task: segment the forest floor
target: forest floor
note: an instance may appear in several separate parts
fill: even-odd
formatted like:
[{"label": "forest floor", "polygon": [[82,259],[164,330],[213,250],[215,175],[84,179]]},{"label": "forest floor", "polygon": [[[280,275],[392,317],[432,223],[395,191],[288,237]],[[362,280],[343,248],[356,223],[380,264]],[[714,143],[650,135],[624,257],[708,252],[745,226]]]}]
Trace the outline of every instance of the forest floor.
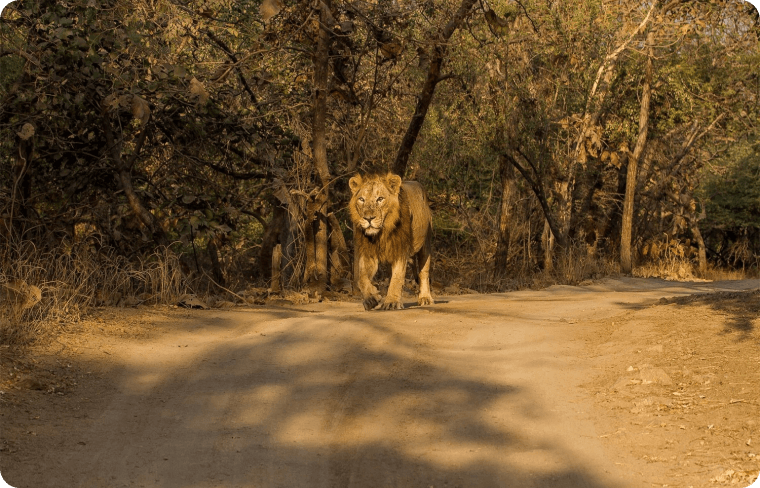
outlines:
[{"label": "forest floor", "polygon": [[374,487],[684,487],[749,486],[760,471],[760,280],[679,283],[652,279],[607,279],[584,286],[553,286],[544,290],[481,295],[438,296],[435,306],[420,308],[409,295],[404,311],[364,312],[358,300],[295,304],[283,300],[246,308],[191,310],[162,307],[98,309],[78,323],[63,325],[53,340],[18,353],[3,347],[0,375],[0,474],[13,487]]}]

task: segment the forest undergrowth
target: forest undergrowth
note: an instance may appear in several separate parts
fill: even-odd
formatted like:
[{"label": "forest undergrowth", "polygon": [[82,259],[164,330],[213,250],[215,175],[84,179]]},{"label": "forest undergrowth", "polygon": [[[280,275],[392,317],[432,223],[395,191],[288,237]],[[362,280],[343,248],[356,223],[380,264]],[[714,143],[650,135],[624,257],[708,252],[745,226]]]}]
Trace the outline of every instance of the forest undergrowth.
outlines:
[{"label": "forest undergrowth", "polygon": [[[94,308],[175,305],[185,297],[196,297],[204,302],[231,305],[251,303],[246,297],[253,290],[265,297],[286,297],[298,295],[298,286],[287,286],[281,293],[272,294],[269,282],[251,275],[244,263],[256,261],[257,246],[232,256],[223,256],[226,287],[214,281],[206,253],[191,255],[166,246],[141,256],[126,257],[113,248],[93,246],[93,238],[77,243],[52,249],[42,249],[29,240],[12,241],[0,250],[0,344],[20,346],[43,340],[50,334],[80,320]],[[619,257],[594,251],[583,242],[573,242],[566,252],[556,251],[549,265],[537,252],[536,246],[518,245],[528,227],[515,229],[506,269],[495,269],[493,259],[496,242],[484,231],[479,234],[463,222],[459,229],[440,230],[436,233],[432,281],[435,294],[486,293],[545,288],[554,285],[583,285],[608,277],[621,276]],[[679,242],[655,255],[643,256],[631,275],[683,281],[741,279],[759,276],[756,268],[734,269],[709,266],[705,274],[700,276],[694,256]],[[385,271],[381,269],[377,281],[382,281]],[[347,292],[344,299],[351,299]]]},{"label": "forest undergrowth", "polygon": [[43,251],[30,240],[12,242],[0,249],[0,344],[22,344],[31,342],[54,329],[79,320],[94,306],[131,306],[175,303],[181,295],[190,289],[179,264],[179,256],[166,248],[159,249],[145,256],[128,259],[113,249],[101,248],[96,252],[86,243]]}]

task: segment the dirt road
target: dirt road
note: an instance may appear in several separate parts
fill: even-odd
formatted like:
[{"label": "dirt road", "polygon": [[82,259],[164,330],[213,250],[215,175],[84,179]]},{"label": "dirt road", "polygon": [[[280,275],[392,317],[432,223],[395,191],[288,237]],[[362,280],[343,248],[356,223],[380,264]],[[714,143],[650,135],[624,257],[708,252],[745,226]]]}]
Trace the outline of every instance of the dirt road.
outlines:
[{"label": "dirt road", "polygon": [[541,291],[439,297],[436,306],[420,308],[408,297],[405,311],[365,313],[358,301],[221,310],[106,310],[62,333],[50,349],[2,365],[0,473],[14,487],[431,487],[608,487],[749,485],[760,464],[760,376],[759,294],[723,294],[721,300],[677,299],[697,293],[759,289],[760,280],[711,283],[676,283],[647,279],[617,279],[581,287],[557,286]]}]

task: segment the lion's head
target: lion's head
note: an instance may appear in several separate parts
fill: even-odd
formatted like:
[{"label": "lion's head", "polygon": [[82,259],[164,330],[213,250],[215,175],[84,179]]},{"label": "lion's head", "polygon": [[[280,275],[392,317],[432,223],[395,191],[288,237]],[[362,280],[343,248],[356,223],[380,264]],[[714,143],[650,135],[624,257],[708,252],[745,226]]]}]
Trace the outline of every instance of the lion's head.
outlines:
[{"label": "lion's head", "polygon": [[361,227],[365,235],[371,237],[379,234],[384,227],[394,227],[399,219],[399,196],[402,180],[398,175],[390,173],[384,175],[367,175],[363,177],[359,175],[352,177],[348,182],[353,195],[349,204],[350,214],[354,225]]}]

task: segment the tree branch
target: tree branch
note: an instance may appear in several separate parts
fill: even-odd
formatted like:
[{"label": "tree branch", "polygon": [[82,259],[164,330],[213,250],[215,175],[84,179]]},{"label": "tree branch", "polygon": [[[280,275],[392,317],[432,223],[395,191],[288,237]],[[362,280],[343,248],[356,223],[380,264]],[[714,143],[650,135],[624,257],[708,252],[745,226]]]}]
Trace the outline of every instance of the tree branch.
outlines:
[{"label": "tree branch", "polygon": [[107,150],[110,154],[112,160],[116,167],[116,177],[126,197],[130,208],[141,224],[152,234],[156,237],[159,244],[167,244],[166,237],[161,229],[155,225],[154,216],[146,209],[133,187],[132,183],[131,168],[126,166],[121,156],[121,140],[117,141],[115,139],[110,121],[110,116],[108,112],[104,110],[103,117],[104,130],[108,147]]},{"label": "tree branch", "polygon": [[[543,186],[538,184],[530,175],[529,171],[520,164],[512,155],[507,152],[502,152],[502,154],[520,173],[529,185],[542,208],[546,220],[558,245],[562,248],[566,248],[566,243],[565,236],[561,234],[558,224],[552,213],[543,190]],[[532,167],[532,163],[526,159]]]},{"label": "tree branch", "polygon": [[420,93],[414,113],[400,146],[393,167],[393,172],[403,177],[406,172],[408,160],[420,131],[432,100],[436,86],[440,79],[440,69],[446,55],[446,45],[455,31],[470,13],[477,0],[462,0],[458,10],[441,31],[432,50],[427,76]]},{"label": "tree branch", "polygon": [[257,98],[253,92],[239,67],[239,60],[227,45],[212,32],[210,30],[206,30],[205,32],[208,38],[212,40],[217,46],[221,48],[234,64],[233,66],[244,89],[249,95],[252,102],[256,105],[258,104]]},{"label": "tree branch", "polygon": [[134,153],[130,157],[127,162],[126,167],[131,171],[134,166],[144,144],[148,132],[148,128],[149,127],[145,126],[138,136],[137,140],[135,142],[135,146]]},{"label": "tree branch", "polygon": [[273,179],[279,176],[272,172],[267,171],[249,172],[245,173],[227,169],[222,166],[212,162],[187,154],[178,151],[179,154],[190,159],[206,166],[218,172],[231,177],[237,180],[268,179]]}]

